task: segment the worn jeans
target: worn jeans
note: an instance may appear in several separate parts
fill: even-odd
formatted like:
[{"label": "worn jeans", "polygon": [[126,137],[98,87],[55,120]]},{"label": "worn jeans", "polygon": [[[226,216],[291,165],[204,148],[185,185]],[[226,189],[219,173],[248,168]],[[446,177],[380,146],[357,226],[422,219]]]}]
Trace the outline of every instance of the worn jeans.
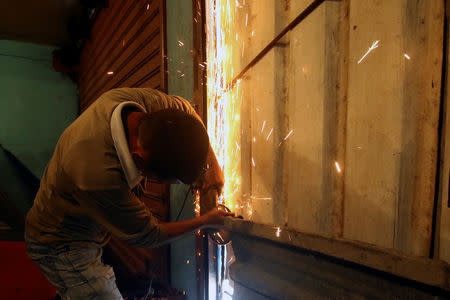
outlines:
[{"label": "worn jeans", "polygon": [[102,252],[101,248],[66,247],[62,249],[53,249],[32,240],[25,238],[27,254],[35,263],[43,274],[56,288],[62,299],[66,300],[87,299],[123,300],[123,299],[116,285],[114,272],[111,267],[103,264],[101,260]]}]

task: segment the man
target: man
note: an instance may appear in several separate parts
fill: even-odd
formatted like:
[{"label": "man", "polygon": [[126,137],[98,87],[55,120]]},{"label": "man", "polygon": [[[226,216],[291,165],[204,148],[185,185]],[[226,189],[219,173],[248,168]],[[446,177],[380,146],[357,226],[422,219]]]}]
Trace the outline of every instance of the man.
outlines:
[{"label": "man", "polygon": [[216,210],[198,218],[174,223],[158,223],[137,196],[142,191],[141,182],[144,177],[169,182],[180,182],[191,184],[195,181],[205,189],[216,188],[220,191],[223,185],[223,175],[211,149],[206,131],[198,116],[186,100],[176,96],[169,96],[154,89],[142,89],[120,88],[105,93],[71,124],[60,137],[52,157],[45,171],[33,205],[27,216],[25,237],[28,254],[46,277],[57,289],[64,299],[122,299],[115,282],[113,269],[101,262],[102,248],[108,241],[110,234],[141,247],[149,247],[157,245],[172,237],[178,236],[206,224],[222,224],[225,217],[231,214]]}]

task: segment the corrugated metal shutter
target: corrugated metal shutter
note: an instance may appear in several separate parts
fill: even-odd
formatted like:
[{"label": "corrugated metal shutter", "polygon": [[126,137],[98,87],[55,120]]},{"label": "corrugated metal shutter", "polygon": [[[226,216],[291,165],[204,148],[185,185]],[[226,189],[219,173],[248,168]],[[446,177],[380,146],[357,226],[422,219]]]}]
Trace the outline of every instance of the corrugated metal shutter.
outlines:
[{"label": "corrugated metal shutter", "polygon": [[80,100],[80,112],[85,109],[103,93],[111,89],[119,87],[149,87],[166,91],[167,89],[165,54],[165,4],[163,0],[152,0],[148,1],[136,0],[117,0],[109,2],[109,7],[101,10],[97,16],[91,32],[91,36],[82,49],[78,88]]},{"label": "corrugated metal shutter", "polygon": [[[167,82],[165,56],[165,0],[115,0],[109,2],[109,7],[102,9],[96,14],[90,37],[86,42],[82,49],[78,84],[80,113],[93,103],[103,93],[111,89],[121,87],[149,87],[167,92]],[[169,294],[168,277],[168,247],[163,247],[156,249],[139,249],[112,236],[110,243],[104,249],[103,262],[113,266],[119,288],[125,297],[143,296],[147,291],[149,282],[153,279],[154,287],[162,294]],[[141,199],[157,218],[161,221],[168,221],[169,193],[169,185],[153,183],[148,183],[146,187],[146,193]]]}]

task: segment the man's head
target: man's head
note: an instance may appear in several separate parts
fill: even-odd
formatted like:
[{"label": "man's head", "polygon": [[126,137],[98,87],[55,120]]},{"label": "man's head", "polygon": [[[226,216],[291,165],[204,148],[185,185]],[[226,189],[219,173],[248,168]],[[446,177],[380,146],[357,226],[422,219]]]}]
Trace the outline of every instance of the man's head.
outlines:
[{"label": "man's head", "polygon": [[209,149],[209,139],[205,128],[201,122],[195,117],[185,112],[177,110],[161,110],[149,114],[145,114],[140,120],[138,130],[138,147],[132,154],[138,168],[143,172],[145,176],[156,178],[162,181],[170,181],[179,180],[184,183],[191,184],[200,175],[205,165],[206,159]]}]

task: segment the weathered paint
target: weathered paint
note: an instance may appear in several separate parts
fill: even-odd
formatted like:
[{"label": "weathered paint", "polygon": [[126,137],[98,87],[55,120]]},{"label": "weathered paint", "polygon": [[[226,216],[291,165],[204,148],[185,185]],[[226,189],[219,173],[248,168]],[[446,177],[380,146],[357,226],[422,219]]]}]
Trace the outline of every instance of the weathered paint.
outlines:
[{"label": "weathered paint", "polygon": [[[2,93],[2,98],[0,102],[0,143],[28,167],[34,175],[40,178],[48,161],[53,153],[54,147],[61,133],[77,117],[77,100],[76,85],[67,78],[52,69],[52,51],[56,49],[50,46],[46,46],[2,40],[0,44],[0,89]],[[8,197],[18,208],[25,215],[33,200],[33,196],[27,189],[26,183],[21,181],[18,173],[2,151],[0,153],[0,189],[4,190]]]},{"label": "weathered paint", "polygon": [[[193,26],[192,1],[167,0],[166,5],[167,29],[167,52],[168,76],[168,93],[178,95],[191,101],[193,94],[193,63],[191,52],[193,41]],[[195,237],[193,234],[171,244],[171,285],[186,292],[187,299],[197,300],[195,255],[196,243]],[[172,185],[171,190],[170,213],[171,221],[175,221],[183,202],[188,187],[179,185]],[[179,220],[194,218],[194,206],[192,197],[189,196],[183,211]]]},{"label": "weathered paint", "polygon": [[[442,38],[444,5],[442,1],[372,1],[365,3],[358,1],[350,1],[349,69],[348,104],[345,165],[344,238],[362,241],[420,256],[428,256],[431,242],[431,231],[437,152],[437,131],[439,111],[443,43]],[[376,40],[380,45],[361,61],[362,55]],[[405,52],[410,55],[410,59],[404,57]]]}]

